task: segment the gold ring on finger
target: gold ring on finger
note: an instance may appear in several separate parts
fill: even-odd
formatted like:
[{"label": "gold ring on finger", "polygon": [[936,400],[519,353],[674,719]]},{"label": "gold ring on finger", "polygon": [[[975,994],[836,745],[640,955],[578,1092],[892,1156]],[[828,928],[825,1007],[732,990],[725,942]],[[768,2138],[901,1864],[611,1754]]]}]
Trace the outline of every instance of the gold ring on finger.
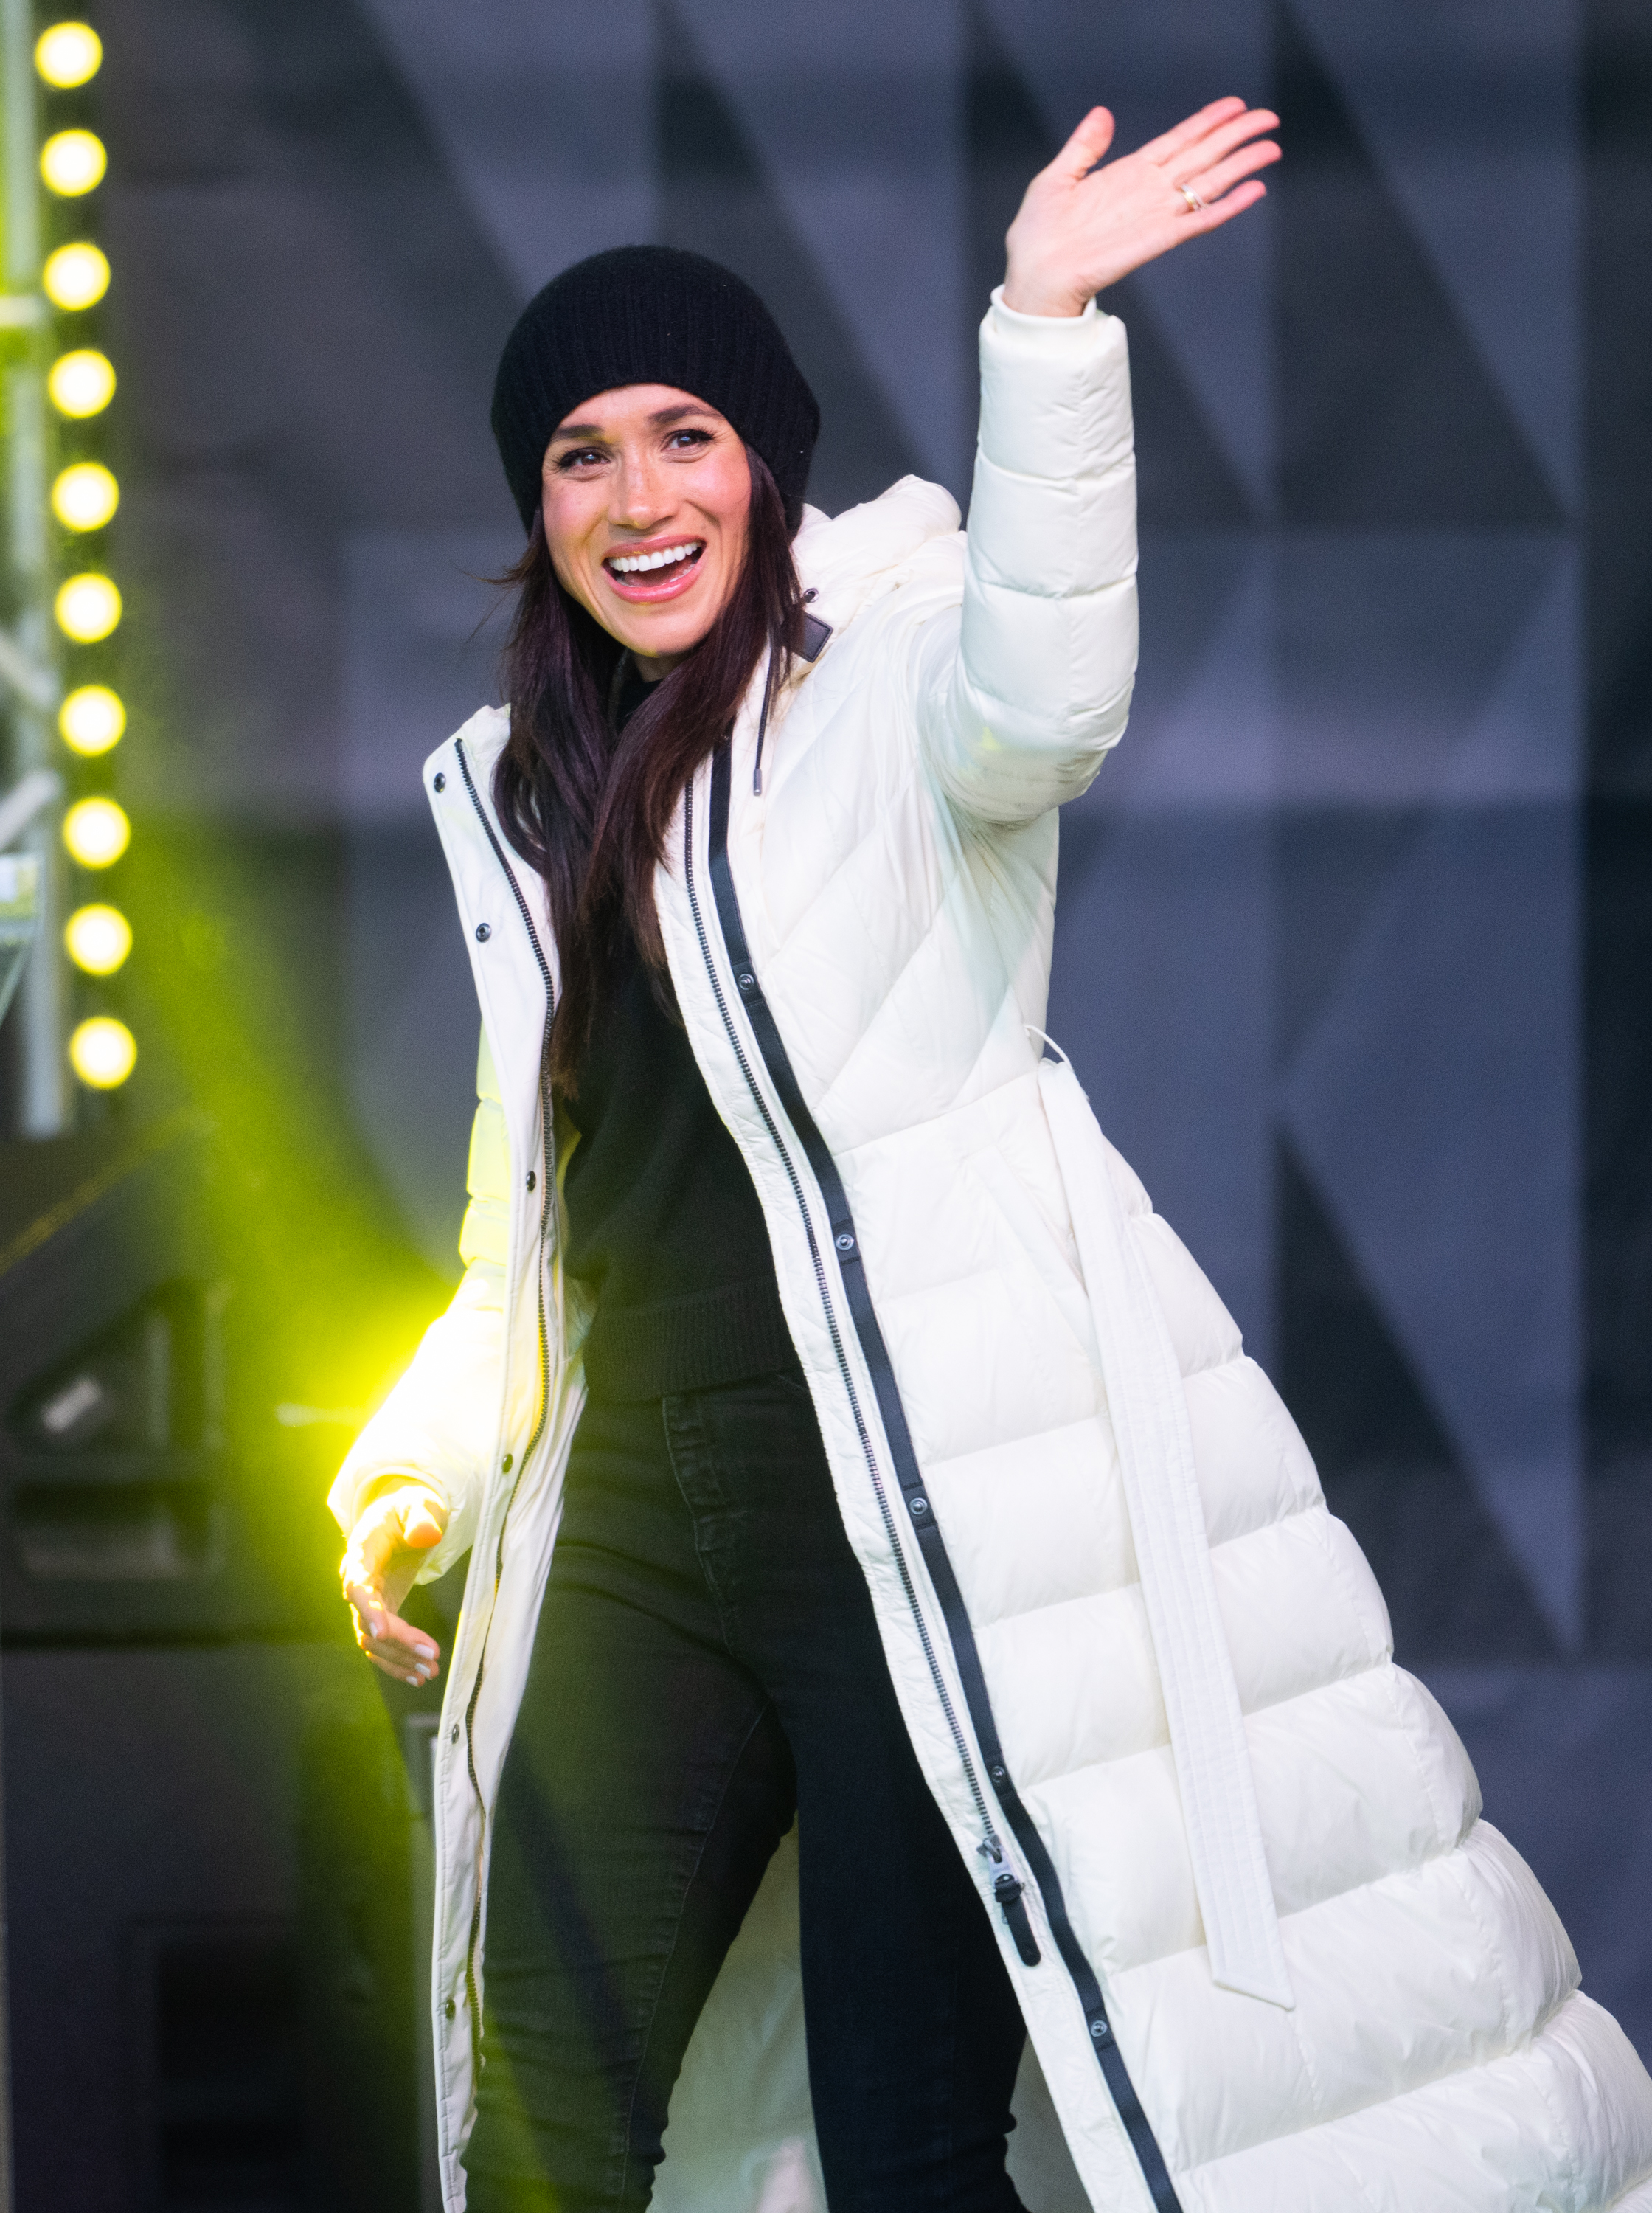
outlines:
[{"label": "gold ring on finger", "polygon": [[1193,189],[1189,184],[1183,182],[1177,185],[1177,188],[1186,202],[1189,210],[1195,213],[1205,210],[1207,204]]}]

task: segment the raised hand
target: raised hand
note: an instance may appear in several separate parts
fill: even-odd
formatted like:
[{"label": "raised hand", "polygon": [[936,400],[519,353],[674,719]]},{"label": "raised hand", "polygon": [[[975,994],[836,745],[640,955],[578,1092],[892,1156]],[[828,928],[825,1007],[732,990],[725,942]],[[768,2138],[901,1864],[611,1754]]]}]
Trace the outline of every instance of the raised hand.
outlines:
[{"label": "raised hand", "polygon": [[1105,107],[1092,109],[1052,163],[1032,180],[1007,236],[1008,266],[1003,294],[1005,305],[1025,314],[1056,317],[1076,316],[1096,292],[1178,245],[1216,229],[1265,197],[1265,187],[1257,173],[1279,159],[1279,146],[1261,134],[1277,129],[1278,118],[1270,112],[1248,110],[1241,99],[1218,100],[1136,152],[1099,167],[1114,136],[1114,119]]},{"label": "raised hand", "polygon": [[397,1482],[370,1500],[351,1528],[340,1572],[344,1596],[353,1611],[357,1645],[381,1672],[415,1686],[433,1680],[439,1667],[440,1649],[428,1633],[401,1619],[398,1612],[428,1552],[440,1542],[448,1518],[446,1507],[427,1486],[411,1478]]}]

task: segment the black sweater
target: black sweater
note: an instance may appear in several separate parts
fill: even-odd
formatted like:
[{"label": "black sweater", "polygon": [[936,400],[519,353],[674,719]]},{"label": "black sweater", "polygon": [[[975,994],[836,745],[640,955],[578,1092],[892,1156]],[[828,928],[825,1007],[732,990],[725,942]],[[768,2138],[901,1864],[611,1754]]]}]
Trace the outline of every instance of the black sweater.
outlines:
[{"label": "black sweater", "polygon": [[[765,1222],[743,1159],[713,1106],[681,1022],[665,1012],[629,932],[578,1070],[576,1094],[564,1110],[580,1134],[564,1180],[569,1231],[565,1263],[569,1275],[596,1295],[597,1311],[584,1352],[587,1386],[598,1399],[638,1400],[726,1383],[796,1365],[780,1304]],[[639,682],[622,692],[617,719],[622,723],[645,694]]]}]

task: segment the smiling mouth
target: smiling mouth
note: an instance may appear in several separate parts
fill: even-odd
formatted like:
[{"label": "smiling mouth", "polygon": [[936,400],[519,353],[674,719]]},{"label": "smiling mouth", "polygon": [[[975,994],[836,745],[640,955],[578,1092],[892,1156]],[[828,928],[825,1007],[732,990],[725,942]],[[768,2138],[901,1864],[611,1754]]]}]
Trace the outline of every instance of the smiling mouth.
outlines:
[{"label": "smiling mouth", "polygon": [[627,582],[637,582],[662,572],[676,575],[697,564],[704,552],[704,541],[692,541],[635,555],[614,554],[605,558],[604,565],[615,578]]}]

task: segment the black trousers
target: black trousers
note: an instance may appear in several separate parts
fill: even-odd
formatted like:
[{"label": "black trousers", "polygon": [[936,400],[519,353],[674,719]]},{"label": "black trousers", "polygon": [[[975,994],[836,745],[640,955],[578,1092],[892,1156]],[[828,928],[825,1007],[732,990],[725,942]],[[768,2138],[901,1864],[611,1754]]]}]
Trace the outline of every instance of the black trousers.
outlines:
[{"label": "black trousers", "polygon": [[649,2204],[672,2090],[693,2025],[770,1859],[796,1813],[799,1826],[802,1955],[811,2093],[831,2213],[1012,2213],[1020,2203],[1005,2173],[1005,2144],[1024,2028],[985,1911],[921,1776],[893,1692],[863,1575],[844,1534],[814,1416],[801,1375],[779,1375],[646,1404],[588,1405],[572,1448],[564,1521],[497,1806],[488,1898],[483,2070],[466,2165],[470,2213],[610,2213]]}]

